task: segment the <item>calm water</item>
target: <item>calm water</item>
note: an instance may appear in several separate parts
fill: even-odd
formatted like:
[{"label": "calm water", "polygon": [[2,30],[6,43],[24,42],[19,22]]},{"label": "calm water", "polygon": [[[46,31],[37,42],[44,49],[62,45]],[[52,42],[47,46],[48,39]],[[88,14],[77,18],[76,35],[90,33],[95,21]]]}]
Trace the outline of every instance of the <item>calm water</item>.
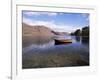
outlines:
[{"label": "calm water", "polygon": [[75,66],[85,66],[89,65],[89,40],[86,38],[79,37],[73,36],[63,36],[66,37],[70,37],[72,39],[72,43],[69,44],[55,45],[55,42],[53,38],[49,39],[45,38],[42,39],[42,38],[33,39],[35,38],[27,38],[30,40],[25,40],[23,44],[22,57],[22,65],[23,63],[22,67],[25,69],[26,68],[39,68],[54,67],[60,67]]}]

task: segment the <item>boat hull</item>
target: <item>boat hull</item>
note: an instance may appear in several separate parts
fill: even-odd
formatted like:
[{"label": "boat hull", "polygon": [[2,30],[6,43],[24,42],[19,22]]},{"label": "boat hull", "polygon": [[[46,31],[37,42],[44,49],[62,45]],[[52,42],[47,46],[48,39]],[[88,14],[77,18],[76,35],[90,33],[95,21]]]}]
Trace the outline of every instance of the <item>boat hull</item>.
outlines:
[{"label": "boat hull", "polygon": [[72,43],[72,40],[56,40],[55,38],[55,45],[63,44],[67,44]]}]

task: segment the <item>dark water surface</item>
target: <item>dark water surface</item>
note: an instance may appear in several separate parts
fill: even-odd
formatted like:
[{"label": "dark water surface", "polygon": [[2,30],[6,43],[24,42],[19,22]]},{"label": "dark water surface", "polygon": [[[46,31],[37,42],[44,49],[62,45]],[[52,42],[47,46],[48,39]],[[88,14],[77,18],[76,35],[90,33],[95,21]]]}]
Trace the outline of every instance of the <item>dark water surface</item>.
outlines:
[{"label": "dark water surface", "polygon": [[68,36],[72,39],[72,43],[69,44],[55,45],[55,42],[53,38],[25,38],[28,40],[24,40],[23,43],[22,58],[22,66],[24,69],[31,68],[40,68],[55,67],[60,67],[75,66],[88,66],[89,64],[89,39],[81,37],[72,36]]}]

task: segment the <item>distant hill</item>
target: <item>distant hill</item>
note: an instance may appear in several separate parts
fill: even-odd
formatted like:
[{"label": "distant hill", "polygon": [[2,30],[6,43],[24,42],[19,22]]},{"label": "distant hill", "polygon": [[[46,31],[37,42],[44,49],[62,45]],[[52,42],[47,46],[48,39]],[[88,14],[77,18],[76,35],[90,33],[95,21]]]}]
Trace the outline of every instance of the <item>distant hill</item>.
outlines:
[{"label": "distant hill", "polygon": [[66,32],[62,32],[52,31],[52,33],[54,33],[56,35],[68,35],[70,33]]},{"label": "distant hill", "polygon": [[31,26],[24,23],[22,23],[22,34],[23,36],[27,36],[38,37],[36,36],[45,37],[50,37],[54,36],[54,32],[53,34],[51,29],[46,27],[47,26],[39,25]]}]

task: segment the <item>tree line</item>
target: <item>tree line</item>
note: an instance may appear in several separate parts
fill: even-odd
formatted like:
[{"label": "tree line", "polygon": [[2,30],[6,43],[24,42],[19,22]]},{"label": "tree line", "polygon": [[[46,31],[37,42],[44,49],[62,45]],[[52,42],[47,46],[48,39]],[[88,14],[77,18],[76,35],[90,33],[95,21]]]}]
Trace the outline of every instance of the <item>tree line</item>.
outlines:
[{"label": "tree line", "polygon": [[78,29],[74,32],[71,33],[71,35],[78,36],[89,37],[89,26],[86,26],[81,29]]}]

